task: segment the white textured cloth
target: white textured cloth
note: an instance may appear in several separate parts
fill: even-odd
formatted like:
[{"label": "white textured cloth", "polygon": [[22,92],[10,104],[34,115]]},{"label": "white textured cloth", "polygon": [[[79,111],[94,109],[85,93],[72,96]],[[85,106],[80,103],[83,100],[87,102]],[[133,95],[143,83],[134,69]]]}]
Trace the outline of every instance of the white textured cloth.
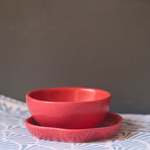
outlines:
[{"label": "white textured cloth", "polygon": [[30,116],[30,114],[26,105],[26,103],[21,102],[4,96],[0,95],[0,150],[71,150],[107,150],[150,150],[150,115],[146,115],[126,114],[119,114],[123,117],[123,121],[120,129],[117,134],[113,137],[109,139],[94,141],[83,143],[71,143],[63,142],[49,141],[38,139],[31,135],[28,131],[24,123],[25,119]]}]

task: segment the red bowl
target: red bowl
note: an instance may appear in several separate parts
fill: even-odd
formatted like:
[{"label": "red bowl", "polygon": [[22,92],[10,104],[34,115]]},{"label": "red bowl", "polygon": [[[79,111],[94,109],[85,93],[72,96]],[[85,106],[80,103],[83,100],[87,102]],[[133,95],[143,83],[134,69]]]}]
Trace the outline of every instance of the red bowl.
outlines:
[{"label": "red bowl", "polygon": [[64,128],[71,129],[83,129],[88,128],[95,127],[102,122],[107,114],[110,105],[111,95],[109,92],[102,90],[89,88],[69,87],[63,87],[61,88],[55,88],[41,89],[33,91],[30,92],[26,94],[26,101],[30,112],[35,121],[41,125],[41,126],[54,127]]}]

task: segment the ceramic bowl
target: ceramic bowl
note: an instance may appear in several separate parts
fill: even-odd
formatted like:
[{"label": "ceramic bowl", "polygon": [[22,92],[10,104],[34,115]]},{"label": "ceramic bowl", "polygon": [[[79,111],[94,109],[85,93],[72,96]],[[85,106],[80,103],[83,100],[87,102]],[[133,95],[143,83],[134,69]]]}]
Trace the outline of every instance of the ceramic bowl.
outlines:
[{"label": "ceramic bowl", "polygon": [[60,88],[52,88],[35,90],[27,93],[26,96],[26,100],[28,108],[34,120],[42,126],[53,127],[65,128],[70,129],[83,129],[88,128],[95,127],[101,123],[104,119],[108,112],[110,104],[111,98],[111,94],[108,92],[103,90],[97,89],[88,88],[72,87],[64,87]]}]

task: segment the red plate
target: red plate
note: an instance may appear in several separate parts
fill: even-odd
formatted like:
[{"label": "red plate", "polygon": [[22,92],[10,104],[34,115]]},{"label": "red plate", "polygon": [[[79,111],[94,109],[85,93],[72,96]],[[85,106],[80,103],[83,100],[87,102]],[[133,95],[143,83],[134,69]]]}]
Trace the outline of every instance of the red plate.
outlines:
[{"label": "red plate", "polygon": [[41,139],[48,140],[60,141],[69,142],[80,142],[91,141],[101,139],[106,139],[111,137],[115,135],[119,129],[121,125],[122,121],[122,117],[117,114],[109,112],[103,122],[99,124],[99,126],[94,128],[80,129],[66,129],[62,128],[46,127],[38,125],[32,117],[27,118],[25,121],[26,126],[30,133],[34,136]]}]

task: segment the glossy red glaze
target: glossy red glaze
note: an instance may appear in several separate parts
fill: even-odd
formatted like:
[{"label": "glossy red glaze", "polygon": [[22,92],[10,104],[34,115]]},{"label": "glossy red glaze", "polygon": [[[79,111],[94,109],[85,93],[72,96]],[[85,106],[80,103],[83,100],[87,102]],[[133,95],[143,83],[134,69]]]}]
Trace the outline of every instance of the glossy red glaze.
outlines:
[{"label": "glossy red glaze", "polygon": [[27,118],[25,121],[26,126],[30,133],[34,136],[41,139],[48,140],[60,141],[69,142],[81,142],[97,140],[102,139],[106,139],[111,137],[115,135],[119,129],[121,125],[122,119],[122,117],[116,114],[112,113],[108,113],[106,117],[100,125],[99,123],[99,126],[95,128],[81,129],[65,129],[61,128],[45,127],[38,125],[33,118],[34,117]]},{"label": "glossy red glaze", "polygon": [[107,114],[110,105],[111,95],[109,92],[97,89],[85,88],[77,88],[74,87],[70,88],[55,88],[43,89],[32,91],[26,94],[26,100],[28,107],[29,110],[32,116],[40,125],[44,126],[57,127],[71,129],[80,129],[85,128],[96,127],[99,123],[103,121],[103,120]]}]

